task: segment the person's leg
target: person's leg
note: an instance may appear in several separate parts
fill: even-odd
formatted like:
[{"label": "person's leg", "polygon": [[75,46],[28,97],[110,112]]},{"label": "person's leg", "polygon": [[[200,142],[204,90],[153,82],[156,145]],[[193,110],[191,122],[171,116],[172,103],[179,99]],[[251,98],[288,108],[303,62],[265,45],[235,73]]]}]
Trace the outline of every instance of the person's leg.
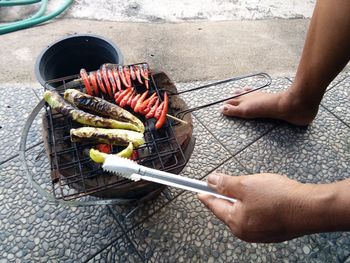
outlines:
[{"label": "person's leg", "polygon": [[317,113],[320,102],[327,87],[330,83],[344,67],[350,59],[350,0],[319,0],[316,4],[307,35],[301,59],[298,68],[295,79],[291,86],[285,91],[273,94],[261,92],[254,92],[226,102],[221,108],[225,115],[246,118],[275,118],[285,120],[296,125],[307,125],[314,119]]}]

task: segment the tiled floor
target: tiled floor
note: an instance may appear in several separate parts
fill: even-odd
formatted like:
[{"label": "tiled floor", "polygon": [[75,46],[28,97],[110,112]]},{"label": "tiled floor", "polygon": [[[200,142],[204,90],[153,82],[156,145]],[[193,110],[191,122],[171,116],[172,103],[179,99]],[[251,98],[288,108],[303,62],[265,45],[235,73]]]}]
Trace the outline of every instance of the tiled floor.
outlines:
[{"label": "tiled floor", "polygon": [[[12,88],[8,87],[4,88],[0,88],[0,95],[2,98],[0,101],[0,114],[1,118],[0,127],[0,163],[1,163],[10,158],[18,155],[18,151],[21,131],[22,131],[24,124],[29,114],[39,101],[35,94],[35,90],[30,87],[16,87]],[[29,145],[33,145],[41,140],[41,139],[38,135],[29,137]],[[40,127],[40,123],[36,123],[35,127]]]},{"label": "tiled floor", "polygon": [[[25,176],[18,153],[19,142],[21,131],[27,116],[38,101],[33,91],[28,87],[12,89],[0,87],[0,94],[5,98],[0,103],[0,262],[45,262],[49,261],[62,262],[255,262],[350,262],[350,233],[329,233],[306,236],[278,244],[250,244],[239,240],[198,201],[195,194],[171,188],[166,189],[158,198],[138,207],[124,206],[67,207],[50,204],[35,190],[31,188]],[[292,178],[305,182],[330,182],[349,177],[348,166],[350,162],[350,129],[349,94],[350,78],[345,72],[331,84],[322,102],[318,116],[308,128],[298,128],[279,121],[263,120],[253,120],[249,121],[223,117],[218,111],[218,105],[194,113],[196,144],[194,152],[182,175],[204,180],[209,173],[215,170],[235,175],[263,172],[273,172],[285,174]],[[41,144],[40,123],[38,122],[31,131],[28,146],[36,145],[31,150],[29,158],[36,167],[34,173],[42,179],[41,183],[45,184],[49,166]],[[184,97],[192,107],[207,102],[217,96],[217,90],[209,89],[205,93],[189,94]],[[273,78],[273,83],[267,90],[272,92],[289,87],[290,80],[286,78]],[[178,84],[178,88],[184,90],[202,83]],[[220,89],[221,93],[229,92],[228,87],[223,85]],[[20,96],[21,100],[15,100]]]}]

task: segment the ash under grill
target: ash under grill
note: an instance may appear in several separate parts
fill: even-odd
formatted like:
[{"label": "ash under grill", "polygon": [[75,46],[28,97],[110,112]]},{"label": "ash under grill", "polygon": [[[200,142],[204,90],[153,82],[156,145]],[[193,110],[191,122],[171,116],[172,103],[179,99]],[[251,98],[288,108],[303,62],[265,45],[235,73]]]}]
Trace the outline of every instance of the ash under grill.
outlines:
[{"label": "ash under grill", "polygon": [[[71,128],[81,127],[81,125],[57,112],[53,112],[50,107],[46,106],[43,118],[44,132],[44,140],[51,164],[51,173],[53,192],[56,199],[71,200],[87,195],[91,195],[104,198],[142,199],[160,192],[164,186],[150,182],[142,181],[134,182],[103,171],[100,165],[93,162],[90,158],[88,152],[94,145],[92,144],[71,142],[69,132]],[[145,144],[137,149],[136,161],[140,164],[153,168],[178,174],[186,164],[194,148],[194,140],[192,136],[192,120],[189,114],[185,119],[189,124],[176,123],[168,118],[164,126],[159,131],[154,129],[154,120],[146,120],[142,115],[136,115],[145,123]],[[159,89],[174,93],[178,91],[166,74],[160,72],[151,74],[150,89],[159,94]],[[69,88],[84,89],[80,83],[74,80],[79,76],[72,76],[52,81],[59,86],[56,90],[62,94]],[[179,111],[186,109],[187,105],[177,96],[171,96],[169,106],[169,114],[174,115]],[[124,147],[113,146],[112,153],[120,152]]]}]

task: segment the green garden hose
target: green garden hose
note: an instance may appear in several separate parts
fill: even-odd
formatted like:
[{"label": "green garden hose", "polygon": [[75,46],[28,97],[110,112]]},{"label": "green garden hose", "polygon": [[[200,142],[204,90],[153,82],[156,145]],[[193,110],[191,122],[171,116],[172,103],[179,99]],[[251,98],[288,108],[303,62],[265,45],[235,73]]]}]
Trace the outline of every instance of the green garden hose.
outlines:
[{"label": "green garden hose", "polygon": [[14,0],[2,1],[0,0],[0,6],[6,6],[23,5],[41,2],[41,7],[37,13],[31,17],[20,21],[7,24],[0,26],[0,35],[30,27],[47,21],[59,15],[67,9],[73,2],[73,0],[68,0],[59,8],[55,11],[47,15],[44,15],[48,4],[48,0]]},{"label": "green garden hose", "polygon": [[0,1],[0,7],[3,6],[11,6],[22,5],[26,5],[40,2],[42,0],[2,0],[4,1]]},{"label": "green garden hose", "polygon": [[[26,21],[40,17],[46,12],[46,8],[47,8],[48,1],[46,0],[47,1],[42,1],[41,7],[40,8],[37,13],[30,17],[26,19],[19,21],[7,24],[1,25],[0,28],[6,26],[14,26],[15,24],[19,24],[25,21]],[[0,5],[1,7],[1,3],[0,1]]]}]

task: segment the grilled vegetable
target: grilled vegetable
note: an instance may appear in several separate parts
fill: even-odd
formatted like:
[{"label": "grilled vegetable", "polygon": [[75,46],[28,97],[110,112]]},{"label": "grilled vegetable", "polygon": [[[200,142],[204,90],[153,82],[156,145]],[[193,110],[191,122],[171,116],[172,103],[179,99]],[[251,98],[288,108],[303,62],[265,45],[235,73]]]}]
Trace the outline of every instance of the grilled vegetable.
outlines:
[{"label": "grilled vegetable", "polygon": [[[94,162],[98,163],[102,163],[104,162],[106,157],[107,157],[107,154],[98,150],[94,149],[90,149],[89,153],[90,157]],[[130,158],[133,153],[133,144],[130,141],[129,146],[115,155],[126,158]]]},{"label": "grilled vegetable", "polygon": [[123,157],[128,158],[132,156],[134,148],[132,143],[130,142],[128,146],[124,149],[116,154],[117,155],[121,157]]},{"label": "grilled vegetable", "polygon": [[90,149],[89,154],[90,157],[94,162],[99,163],[103,163],[108,154],[97,150],[95,149]]},{"label": "grilled vegetable", "polygon": [[108,154],[112,151],[112,145],[108,144],[98,144],[96,147],[98,151]]},{"label": "grilled vegetable", "polygon": [[[64,94],[64,98],[78,107],[78,108],[85,109],[102,116],[107,116],[111,120],[120,122],[126,126],[124,127],[98,126],[99,127],[119,128],[124,129],[122,128],[138,131],[144,133],[144,126],[142,122],[136,117],[127,111],[123,109],[118,106],[108,102],[100,98],[96,97],[90,96],[79,91],[74,89],[67,89]],[[98,125],[93,125],[89,124],[92,126],[96,126]]]},{"label": "grilled vegetable", "polygon": [[73,142],[78,142],[82,141],[87,142],[93,142],[110,144],[115,145],[121,145],[119,146],[128,145],[130,141],[135,148],[145,143],[144,137],[142,133],[137,132],[128,130],[118,129],[108,129],[88,127],[81,127],[83,128],[71,129],[70,132],[70,137]]},{"label": "grilled vegetable", "polygon": [[[74,106],[66,102],[57,92],[53,91],[45,91],[44,96],[45,101],[50,105],[52,109],[58,111],[64,115],[69,116],[75,121],[79,122],[79,123],[91,126],[100,127],[119,129],[127,129],[139,131],[141,130],[139,127],[131,123],[118,121],[113,119],[105,118],[94,115],[75,108]],[[88,96],[90,95],[85,95]]]}]

